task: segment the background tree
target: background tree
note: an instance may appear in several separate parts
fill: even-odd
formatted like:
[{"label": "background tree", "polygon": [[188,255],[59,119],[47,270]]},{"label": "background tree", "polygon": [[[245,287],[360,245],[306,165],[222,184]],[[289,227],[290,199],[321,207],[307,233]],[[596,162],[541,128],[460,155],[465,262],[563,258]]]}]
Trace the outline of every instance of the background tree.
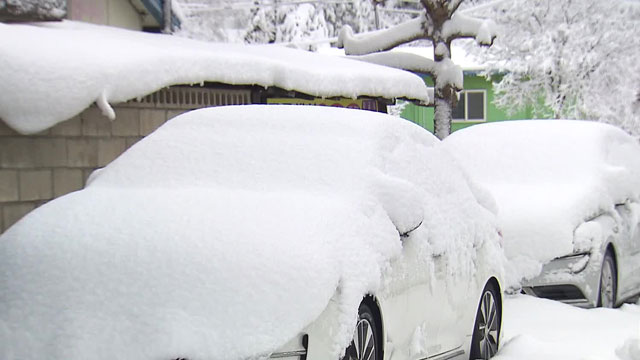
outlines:
[{"label": "background tree", "polygon": [[172,0],[172,4],[175,15],[181,20],[180,28],[174,31],[174,35],[197,39],[206,41],[238,43],[243,42],[246,35],[246,29],[255,1],[218,0]]},{"label": "background tree", "polygon": [[491,45],[496,34],[495,24],[491,21],[467,16],[457,12],[464,0],[420,0],[424,11],[417,17],[389,28],[365,34],[354,35],[353,29],[347,25],[342,29],[338,42],[338,47],[343,47],[348,55],[362,55],[382,52],[407,43],[422,39],[430,42],[434,50],[434,61],[423,60],[421,64],[416,64],[416,59],[391,59],[385,62],[380,56],[366,59],[376,62],[391,64],[410,70],[418,70],[430,74],[434,81],[434,133],[441,139],[449,135],[451,131],[451,112],[457,101],[457,91],[462,90],[462,70],[451,61],[451,44],[453,40],[465,38],[475,38],[477,43],[484,45]]},{"label": "background tree", "polygon": [[[309,47],[304,44],[327,39],[336,37],[343,25],[347,24],[358,31],[368,31],[376,28],[372,1],[354,0],[322,0],[310,1],[280,0],[173,0],[181,21],[181,28],[176,35],[205,40],[223,42],[266,43],[300,43],[300,47]],[[385,16],[383,20],[387,23],[389,17]]]},{"label": "background tree", "polygon": [[527,108],[533,111],[534,116],[552,116],[556,118],[582,119],[594,119],[615,123],[639,135],[638,114],[633,115],[633,102],[640,83],[640,43],[637,30],[640,26],[640,13],[637,1],[614,0],[610,1],[590,0],[509,0],[481,9],[482,15],[494,17],[504,35],[499,37],[490,49],[470,49],[482,58],[487,66],[487,74],[494,76],[496,93],[495,104],[511,112]]}]

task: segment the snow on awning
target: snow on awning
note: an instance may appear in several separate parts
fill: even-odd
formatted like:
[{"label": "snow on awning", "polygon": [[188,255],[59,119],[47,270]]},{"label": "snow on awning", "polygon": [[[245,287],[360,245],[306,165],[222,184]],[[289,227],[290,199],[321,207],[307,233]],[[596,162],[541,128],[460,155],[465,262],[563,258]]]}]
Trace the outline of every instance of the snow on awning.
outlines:
[{"label": "snow on awning", "polygon": [[408,72],[346,59],[270,45],[253,46],[202,42],[168,35],[144,33],[71,21],[57,23],[43,23],[24,25],[12,25],[0,24],[0,95],[0,118],[17,131],[26,134],[42,131],[76,115],[95,102],[110,117],[115,116],[108,103],[121,102],[146,95],[170,85],[210,82],[217,82],[235,85],[273,86],[318,97],[341,97],[354,98],[361,96],[392,98],[404,98],[428,102],[429,98],[427,88],[421,78]]}]

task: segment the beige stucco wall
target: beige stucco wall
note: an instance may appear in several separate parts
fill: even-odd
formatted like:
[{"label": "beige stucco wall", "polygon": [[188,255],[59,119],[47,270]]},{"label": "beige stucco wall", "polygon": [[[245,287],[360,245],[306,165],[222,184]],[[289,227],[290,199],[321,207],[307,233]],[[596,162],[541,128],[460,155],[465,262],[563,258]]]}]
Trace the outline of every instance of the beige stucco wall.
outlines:
[{"label": "beige stucco wall", "polygon": [[210,106],[247,104],[251,103],[251,92],[247,89],[209,88],[177,86],[163,89],[134,101],[113,105],[117,118],[113,121],[108,120],[94,104],[78,115],[41,133],[33,135],[22,135],[9,128],[0,118],[0,234],[28,212],[52,199],[83,188],[89,175],[96,169],[106,165],[139,140],[152,132],[168,120],[188,110]]},{"label": "beige stucco wall", "polygon": [[82,21],[102,25],[106,25],[135,30],[142,30],[142,17],[134,7],[129,0],[68,0],[68,18],[72,20]]},{"label": "beige stucco wall", "polygon": [[39,134],[27,136],[18,134],[0,121],[0,234],[32,209],[52,199],[83,188],[87,178],[94,169],[105,166],[137,141],[157,128],[167,120],[185,111],[138,107],[123,104],[114,107],[117,117],[113,122],[105,118],[95,106],[90,107],[77,116]]}]

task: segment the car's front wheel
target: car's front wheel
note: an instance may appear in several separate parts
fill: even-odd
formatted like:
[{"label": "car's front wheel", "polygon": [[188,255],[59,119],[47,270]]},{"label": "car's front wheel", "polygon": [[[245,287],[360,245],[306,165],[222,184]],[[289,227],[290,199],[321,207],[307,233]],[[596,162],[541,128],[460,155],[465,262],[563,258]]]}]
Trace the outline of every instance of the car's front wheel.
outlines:
[{"label": "car's front wheel", "polygon": [[598,301],[598,307],[613,308],[616,302],[617,276],[615,262],[610,251],[607,251],[602,264],[600,282],[600,287]]},{"label": "car's front wheel", "polygon": [[485,286],[477,311],[472,339],[470,355],[470,360],[481,359],[485,360],[491,358],[497,353],[499,344],[499,338],[501,327],[502,308],[499,299],[498,290],[490,283]]},{"label": "car's front wheel", "polygon": [[362,303],[359,308],[359,316],[358,320],[351,344],[346,350],[345,356],[342,360],[381,360],[381,350],[378,346],[379,336],[374,315],[368,304]]}]

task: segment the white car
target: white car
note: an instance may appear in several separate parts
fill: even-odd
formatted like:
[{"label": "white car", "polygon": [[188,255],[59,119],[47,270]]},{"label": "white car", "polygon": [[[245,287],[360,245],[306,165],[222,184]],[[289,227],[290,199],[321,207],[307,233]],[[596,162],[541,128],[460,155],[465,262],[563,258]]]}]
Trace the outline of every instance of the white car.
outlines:
[{"label": "white car", "polygon": [[40,206],[0,236],[0,358],[6,360],[53,359],[251,359],[262,358],[313,359],[487,359],[497,352],[502,315],[501,275],[504,257],[493,213],[476,200],[486,198],[472,186],[435,137],[412,123],[380,113],[336,108],[288,106],[237,106],[196,110],[173,119],[90,177],[86,188]]},{"label": "white car", "polygon": [[595,122],[563,120],[529,120],[482,124],[458,131],[444,141],[443,145],[458,157],[474,179],[490,190],[496,200],[508,264],[509,285],[521,281],[525,293],[585,307],[613,307],[638,294],[640,289],[640,146],[636,139],[614,126]]}]

